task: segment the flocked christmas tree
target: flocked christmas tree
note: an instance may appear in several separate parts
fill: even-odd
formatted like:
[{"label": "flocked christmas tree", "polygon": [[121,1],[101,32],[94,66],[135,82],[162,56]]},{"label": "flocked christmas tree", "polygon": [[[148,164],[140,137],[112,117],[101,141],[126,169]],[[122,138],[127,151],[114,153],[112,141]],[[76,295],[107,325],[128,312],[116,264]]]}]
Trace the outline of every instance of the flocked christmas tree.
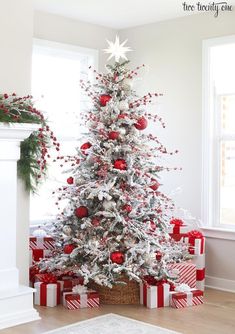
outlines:
[{"label": "flocked christmas tree", "polygon": [[[153,276],[158,280],[170,278],[167,265],[182,260],[187,256],[187,245],[182,243],[175,243],[169,236],[168,231],[174,208],[172,200],[162,193],[159,181],[159,173],[166,168],[159,166],[157,158],[162,154],[167,154],[167,150],[160,142],[156,136],[143,134],[150,120],[157,121],[164,126],[161,118],[146,111],[147,105],[160,94],[148,94],[140,99],[133,90],[133,79],[137,74],[138,69],[129,71],[125,54],[129,50],[117,37],[115,43],[109,42],[109,48],[105,51],[115,57],[115,64],[107,66],[107,74],[100,74],[95,71],[96,79],[96,85],[81,81],[81,86],[92,100],[93,107],[85,115],[89,136],[86,141],[78,150],[77,156],[65,158],[72,163],[68,184],[58,190],[58,197],[59,201],[67,200],[67,205],[58,216],[53,226],[53,235],[57,242],[57,249],[52,258],[45,260],[41,263],[42,268],[52,271],[66,271],[71,270],[84,278],[85,284],[91,280],[101,285],[105,285],[110,287],[124,275],[139,282],[147,275]],[[148,147],[150,141],[155,142],[155,147]],[[118,60],[125,58],[124,63]]]}]

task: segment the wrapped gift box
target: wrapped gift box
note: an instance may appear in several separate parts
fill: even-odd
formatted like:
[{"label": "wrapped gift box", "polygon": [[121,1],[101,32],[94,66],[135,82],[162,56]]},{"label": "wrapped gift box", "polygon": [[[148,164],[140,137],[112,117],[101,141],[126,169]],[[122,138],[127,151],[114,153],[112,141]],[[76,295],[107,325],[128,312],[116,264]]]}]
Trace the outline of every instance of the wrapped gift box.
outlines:
[{"label": "wrapped gift box", "polygon": [[175,292],[170,292],[169,301],[170,306],[174,308],[182,308],[190,306],[194,306],[198,305],[203,304],[203,291],[199,290],[193,289],[191,291],[187,292],[179,292],[173,291]]},{"label": "wrapped gift box", "polygon": [[188,286],[192,288],[196,288],[196,279],[197,281],[196,272],[196,266],[194,263],[188,262],[183,262],[179,263],[175,263],[170,265],[169,268],[170,271],[178,271],[178,273],[176,283],[182,284],[183,283],[187,284]]},{"label": "wrapped gift box", "polygon": [[62,291],[72,291],[72,288],[77,285],[82,285],[84,280],[83,279],[82,277],[78,277],[64,276],[63,278],[63,276],[57,281],[60,282]]},{"label": "wrapped gift box", "polygon": [[192,261],[196,266],[196,288],[204,291],[205,287],[205,254],[202,254],[198,255],[194,255]]},{"label": "wrapped gift box", "polygon": [[87,308],[99,307],[99,294],[95,291],[89,290],[85,293],[79,294],[78,293],[70,292],[63,292],[63,305],[67,308],[71,310],[73,310],[83,308]]},{"label": "wrapped gift box", "polygon": [[[47,282],[46,283],[46,279],[44,282],[36,282],[34,283],[34,287],[36,290],[34,297],[34,301],[35,305],[46,306],[53,307],[59,304],[60,304],[61,287],[59,282]],[[51,281],[53,281],[53,279],[52,278]],[[49,278],[48,281],[50,281],[50,280]]]},{"label": "wrapped gift box", "polygon": [[52,253],[51,254],[51,250],[43,249],[33,249],[28,252],[30,252],[29,257],[29,264],[30,266],[34,264],[34,262],[36,262],[41,261],[39,260],[47,257],[50,257]]},{"label": "wrapped gift box", "polygon": [[205,238],[201,232],[196,230],[194,230],[189,232],[188,232],[186,237],[184,237],[184,241],[189,244],[189,253],[193,255],[200,255],[205,253]]},{"label": "wrapped gift box", "polygon": [[170,237],[176,241],[180,241],[182,238],[186,237],[188,232],[189,232],[190,228],[188,225],[184,224],[184,223],[182,220],[178,219],[172,219],[170,223],[170,227],[169,232]]},{"label": "wrapped gift box", "polygon": [[45,250],[51,250],[55,249],[55,240],[51,237],[30,237],[29,242],[29,249],[32,250],[38,249]]},{"label": "wrapped gift box", "polygon": [[169,300],[170,284],[166,283],[161,283],[161,282],[157,285],[150,285],[146,282],[142,282],[144,283],[140,283],[140,304],[142,304],[149,308],[157,308],[162,307],[169,306]]}]

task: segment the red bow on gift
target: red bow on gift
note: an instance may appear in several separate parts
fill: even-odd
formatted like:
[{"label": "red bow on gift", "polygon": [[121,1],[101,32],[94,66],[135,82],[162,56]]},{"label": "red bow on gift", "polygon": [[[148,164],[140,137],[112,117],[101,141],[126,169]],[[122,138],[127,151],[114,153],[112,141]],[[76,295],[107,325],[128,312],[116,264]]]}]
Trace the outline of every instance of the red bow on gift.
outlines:
[{"label": "red bow on gift", "polygon": [[44,283],[49,284],[57,283],[57,278],[52,274],[50,273],[46,273],[48,274],[42,274],[37,276],[40,282]]},{"label": "red bow on gift", "polygon": [[170,222],[170,224],[172,224],[176,226],[184,226],[184,222],[182,220],[178,219],[172,219]]},{"label": "red bow on gift", "polygon": [[163,279],[158,281],[159,280],[157,280],[152,276],[144,276],[144,281],[149,285],[155,286],[159,286],[167,282],[168,281]]},{"label": "red bow on gift", "polygon": [[199,231],[197,230],[193,230],[189,232],[187,233],[189,234],[187,234],[189,238],[197,239],[201,239],[203,238],[203,234]]}]

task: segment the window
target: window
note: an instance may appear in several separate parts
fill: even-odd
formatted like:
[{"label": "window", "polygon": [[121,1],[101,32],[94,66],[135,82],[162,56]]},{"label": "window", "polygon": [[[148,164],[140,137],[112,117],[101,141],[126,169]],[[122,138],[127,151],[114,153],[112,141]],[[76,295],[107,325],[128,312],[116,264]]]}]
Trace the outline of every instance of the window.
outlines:
[{"label": "window", "polygon": [[226,38],[220,38],[209,40],[204,42],[204,104],[203,113],[204,122],[203,159],[203,180],[202,215],[204,224],[208,226],[224,229],[235,229],[235,61],[235,36],[231,36]]},{"label": "window", "polygon": [[[88,69],[90,65],[96,68],[98,55],[96,50],[85,49],[74,46],[35,39],[33,47],[32,68],[32,94],[36,102],[36,107],[44,112],[49,122],[50,126],[61,145],[60,155],[71,155],[76,152],[75,148],[79,145],[78,139],[82,137],[82,134],[87,130],[81,126],[80,111],[88,107],[89,103],[86,96],[82,94],[79,84],[80,79],[88,80],[92,80],[92,72]],[[31,224],[39,224],[52,218],[58,212],[55,203],[52,193],[64,180],[66,176],[62,173],[62,169],[56,164],[52,163],[49,168],[47,181],[42,185],[36,195],[31,195],[30,212],[30,218]]]}]

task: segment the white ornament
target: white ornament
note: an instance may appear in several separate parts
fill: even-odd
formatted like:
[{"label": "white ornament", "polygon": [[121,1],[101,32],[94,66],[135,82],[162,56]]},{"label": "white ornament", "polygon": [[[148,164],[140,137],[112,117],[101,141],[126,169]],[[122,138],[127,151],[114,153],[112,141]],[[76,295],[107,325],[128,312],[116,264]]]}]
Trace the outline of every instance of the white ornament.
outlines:
[{"label": "white ornament", "polygon": [[175,288],[175,291],[180,292],[190,292],[191,290],[191,288],[186,284],[183,283],[181,284]]},{"label": "white ornament", "polygon": [[129,105],[127,101],[123,100],[119,102],[119,110],[124,111],[128,110],[129,109]]},{"label": "white ornament", "polygon": [[103,203],[103,206],[105,210],[110,210],[116,207],[116,203],[113,201],[109,201],[105,200]]},{"label": "white ornament", "polygon": [[45,237],[46,237],[47,234],[45,230],[41,229],[40,225],[38,228],[39,229],[34,230],[32,234],[33,234],[34,237],[42,237],[40,238]]},{"label": "white ornament", "polygon": [[67,235],[71,235],[72,230],[70,226],[66,225],[63,227],[63,232]]},{"label": "white ornament", "polygon": [[122,84],[122,88],[127,91],[130,91],[132,89],[133,85],[133,80],[128,78],[127,78],[123,80]]},{"label": "white ornament", "polygon": [[81,295],[82,294],[86,294],[87,292],[87,287],[83,285],[77,285],[72,288],[72,292],[73,294],[77,294]]},{"label": "white ornament", "polygon": [[110,46],[106,49],[104,49],[105,53],[110,54],[109,58],[107,59],[109,60],[114,57],[116,62],[119,62],[119,59],[122,58],[126,60],[127,60],[125,53],[131,51],[130,47],[123,46],[126,44],[127,40],[126,40],[120,44],[119,38],[120,37],[116,36],[115,42],[111,42],[107,40],[107,42],[109,45]]},{"label": "white ornament", "polygon": [[120,127],[118,131],[121,135],[125,135],[126,133],[126,128],[122,127],[121,128]]}]

